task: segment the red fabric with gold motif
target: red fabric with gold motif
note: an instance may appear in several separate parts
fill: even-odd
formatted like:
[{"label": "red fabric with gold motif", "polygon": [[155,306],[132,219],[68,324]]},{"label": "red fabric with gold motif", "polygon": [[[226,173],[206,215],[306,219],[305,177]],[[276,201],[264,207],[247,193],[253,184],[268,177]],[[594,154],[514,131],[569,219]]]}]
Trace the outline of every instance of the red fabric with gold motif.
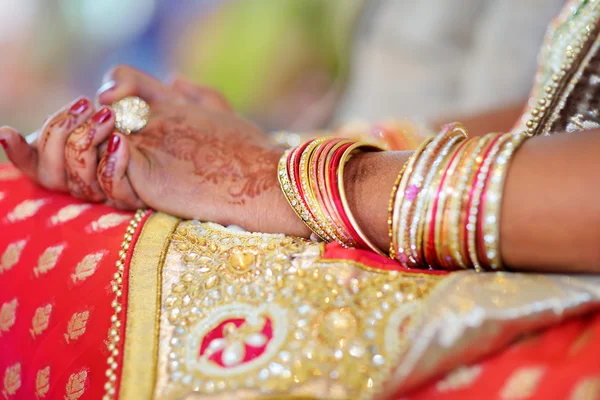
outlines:
[{"label": "red fabric with gold motif", "polygon": [[111,284],[121,243],[132,214],[118,211],[105,206],[84,204],[67,195],[47,191],[33,184],[8,165],[0,165],[0,393],[6,399],[99,399],[104,392],[108,353],[106,342],[113,312]]},{"label": "red fabric with gold motif", "polygon": [[474,365],[461,367],[451,372],[441,379],[402,398],[408,400],[440,399],[446,400],[481,399],[523,400],[535,399],[546,400],[600,400],[600,313],[596,312],[579,318],[573,318],[551,328],[523,338],[507,348],[482,360]]}]

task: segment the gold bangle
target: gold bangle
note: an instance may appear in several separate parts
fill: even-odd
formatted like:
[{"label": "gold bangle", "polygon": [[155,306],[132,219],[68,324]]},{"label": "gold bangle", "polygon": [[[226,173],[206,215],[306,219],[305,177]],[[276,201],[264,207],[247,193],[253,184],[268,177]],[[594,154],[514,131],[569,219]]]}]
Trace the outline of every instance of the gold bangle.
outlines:
[{"label": "gold bangle", "polygon": [[[294,164],[298,151],[298,147],[285,152],[279,161],[278,170],[278,177],[280,185],[286,199],[298,217],[306,224],[308,228],[323,240],[325,241],[324,234],[317,225],[307,209],[299,193],[294,176]],[[288,169],[288,156],[291,157]]]},{"label": "gold bangle", "polygon": [[453,151],[460,143],[466,139],[466,132],[462,126],[456,124],[450,132],[446,133],[447,138],[447,142],[441,143],[439,151],[435,158],[431,163],[422,185],[425,189],[420,194],[417,199],[417,203],[412,223],[413,227],[416,231],[416,235],[411,243],[411,250],[414,245],[415,258],[418,264],[424,267],[428,265],[424,258],[424,251],[423,240],[430,228],[430,220],[426,218],[430,206],[433,201],[437,188],[439,188],[439,182],[434,186],[434,180],[443,173],[444,168],[450,160]]},{"label": "gold bangle", "polygon": [[461,144],[456,150],[452,160],[448,167],[447,174],[448,178],[440,189],[440,198],[438,206],[438,221],[436,221],[435,246],[436,256],[439,261],[442,268],[450,270],[455,269],[453,264],[449,246],[449,219],[453,211],[449,206],[452,199],[455,194],[456,186],[456,182],[459,178],[457,171],[465,154],[470,146],[472,145],[473,139],[468,139]]},{"label": "gold bangle", "polygon": [[484,252],[483,256],[492,270],[499,270],[503,269],[503,265],[500,250],[500,221],[503,190],[510,161],[518,149],[529,137],[526,132],[516,134],[510,134],[510,140],[505,143],[495,159],[490,173],[488,185],[485,189],[485,196],[483,200],[482,225],[484,230],[482,233]]},{"label": "gold bangle", "polygon": [[356,221],[348,204],[344,186],[344,171],[345,165],[350,159],[355,151],[359,149],[370,149],[370,151],[383,151],[383,149],[376,145],[365,142],[356,142],[344,150],[339,162],[339,168],[337,172],[338,182],[338,187],[341,201],[347,217],[352,225],[352,226],[360,238],[367,246],[371,250],[383,256],[386,256],[384,252],[372,243],[370,239],[364,233]]},{"label": "gold bangle", "polygon": [[436,240],[436,233],[439,229],[441,222],[439,219],[443,213],[443,209],[440,205],[440,200],[442,197],[442,187],[448,177],[447,173],[450,166],[455,159],[458,151],[466,140],[466,132],[460,127],[461,130],[464,135],[457,138],[458,140],[451,142],[447,149],[440,158],[440,163],[435,169],[435,174],[429,186],[428,200],[423,211],[423,231],[422,240],[425,242],[421,246],[423,254],[423,263],[427,265],[431,268],[440,268],[442,263],[437,259]]},{"label": "gold bangle", "polygon": [[[337,221],[338,228],[343,236],[350,239],[344,241],[343,246],[350,248],[357,246],[350,232],[346,228],[338,211],[336,207],[332,202],[333,197],[333,193],[331,187],[332,183],[331,183],[329,174],[327,172],[325,175],[325,179],[326,201],[329,201],[330,203],[329,207],[334,217]],[[330,148],[325,160],[325,171],[329,171],[331,167],[331,162],[333,154],[342,146],[352,142],[351,140],[342,140]]]},{"label": "gold bangle", "polygon": [[448,128],[436,137],[427,147],[417,161],[407,181],[407,186],[403,196],[402,205],[399,216],[400,221],[399,230],[401,236],[398,246],[398,253],[402,253],[404,261],[400,260],[406,267],[423,267],[420,250],[418,247],[418,240],[420,220],[420,216],[424,195],[427,190],[423,190],[434,173],[432,166],[436,161],[441,152],[451,140],[455,140],[457,131]]},{"label": "gold bangle", "polygon": [[314,140],[305,148],[300,157],[299,166],[300,170],[299,171],[300,184],[304,194],[304,198],[309,214],[312,216],[313,222],[320,230],[317,234],[328,243],[336,240],[324,222],[325,219],[316,200],[311,183],[312,177],[310,176],[309,163],[311,158],[318,146],[327,140],[327,138],[320,138],[315,140]]},{"label": "gold bangle", "polygon": [[449,200],[447,208],[448,216],[448,223],[446,239],[448,254],[454,265],[464,269],[468,269],[469,265],[463,252],[460,239],[461,235],[460,223],[462,216],[465,194],[467,187],[473,162],[478,153],[481,144],[479,138],[472,138],[466,146],[463,155],[459,161],[457,168],[456,178],[453,182],[452,188],[453,192]]},{"label": "gold bangle", "polygon": [[413,172],[417,162],[427,148],[435,138],[431,137],[424,141],[415,151],[406,163],[406,168],[401,178],[395,195],[392,213],[392,239],[390,245],[390,254],[392,254],[395,259],[404,265],[407,261],[407,255],[400,251],[400,228],[402,224],[401,217],[402,208],[405,207],[404,197],[408,184],[409,179]]},{"label": "gold bangle", "polygon": [[465,227],[467,232],[466,244],[467,248],[467,253],[471,263],[476,271],[482,271],[483,267],[478,252],[476,240],[477,227],[479,215],[479,206],[481,201],[481,197],[489,170],[496,154],[505,140],[504,135],[497,133],[492,133],[487,135],[488,141],[482,150],[480,155],[476,160],[476,175],[471,189],[472,193],[470,197],[471,202],[467,206],[467,218]]},{"label": "gold bangle", "polygon": [[410,162],[412,157],[411,156],[403,165],[399,172],[392,188],[389,200],[388,207],[388,221],[387,219],[388,227],[388,236],[390,241],[389,252],[388,251],[390,259],[395,259],[395,252],[393,244],[393,207],[395,198],[398,192],[398,188],[401,180]]}]

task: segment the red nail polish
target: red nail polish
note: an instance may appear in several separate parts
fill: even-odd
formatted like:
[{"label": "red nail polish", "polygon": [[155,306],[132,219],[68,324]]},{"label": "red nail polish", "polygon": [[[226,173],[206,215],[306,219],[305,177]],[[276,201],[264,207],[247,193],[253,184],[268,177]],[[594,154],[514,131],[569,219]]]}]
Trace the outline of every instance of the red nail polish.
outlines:
[{"label": "red nail polish", "polygon": [[92,117],[92,121],[96,124],[101,124],[107,121],[111,116],[112,112],[109,108],[105,107],[99,111]]},{"label": "red nail polish", "polygon": [[90,104],[88,100],[86,99],[81,99],[75,103],[71,106],[70,111],[73,114],[77,115],[81,114],[87,110],[89,108]]},{"label": "red nail polish", "polygon": [[120,137],[117,135],[112,135],[110,139],[109,140],[108,148],[107,150],[109,154],[115,153],[117,150],[120,144]]},{"label": "red nail polish", "polygon": [[7,150],[8,148],[8,144],[6,140],[4,139],[0,139],[0,144],[4,150]]}]

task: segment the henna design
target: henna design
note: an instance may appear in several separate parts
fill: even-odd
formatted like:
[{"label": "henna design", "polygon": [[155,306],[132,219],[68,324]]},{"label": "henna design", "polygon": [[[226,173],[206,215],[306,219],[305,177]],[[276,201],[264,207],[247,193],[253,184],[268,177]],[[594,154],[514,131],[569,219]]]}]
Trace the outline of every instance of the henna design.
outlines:
[{"label": "henna design", "polygon": [[102,188],[108,198],[113,199],[113,180],[117,161],[117,157],[113,156],[104,156],[100,162],[98,169],[100,172],[98,175],[99,180]]},{"label": "henna design", "polygon": [[86,164],[85,158],[81,156],[91,148],[96,131],[91,122],[88,121],[76,129],[72,132],[67,142],[65,150],[65,158],[68,162],[73,161],[79,167],[84,168]]},{"label": "henna design", "polygon": [[44,139],[42,143],[42,150],[44,150],[51,135],[53,130],[57,128],[68,130],[72,129],[75,124],[77,120],[77,116],[68,111],[64,111],[55,117],[54,117],[50,123],[43,128],[42,135]]},{"label": "henna design", "polygon": [[67,182],[70,194],[79,199],[91,199],[94,193],[92,187],[80,176],[78,172],[72,170],[71,168],[67,167]]},{"label": "henna design", "polygon": [[95,193],[92,187],[80,174],[80,170],[86,168],[86,161],[85,152],[89,150],[92,146],[94,137],[96,133],[96,129],[91,121],[87,121],[73,131],[70,135],[66,145],[65,152],[67,179],[69,190],[73,196],[82,199],[91,199]]},{"label": "henna design", "polygon": [[191,163],[195,174],[199,179],[199,183],[210,183],[216,185],[228,185],[229,203],[243,205],[247,199],[252,199],[277,186],[276,173],[276,167],[279,156],[260,146],[247,143],[251,135],[234,127],[220,128],[205,120],[201,130],[196,129],[188,124],[184,116],[174,115],[161,120],[154,128],[146,130],[139,140],[139,146],[154,149],[164,152],[178,160]]}]

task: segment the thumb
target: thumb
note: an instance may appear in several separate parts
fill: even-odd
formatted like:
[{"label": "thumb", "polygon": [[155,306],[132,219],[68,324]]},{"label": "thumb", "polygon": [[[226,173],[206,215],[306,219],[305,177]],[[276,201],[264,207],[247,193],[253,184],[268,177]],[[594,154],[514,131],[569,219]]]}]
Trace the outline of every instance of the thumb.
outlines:
[{"label": "thumb", "polygon": [[14,129],[9,127],[0,127],[0,143],[11,162],[28,177],[35,180],[37,167],[37,153],[36,149],[29,145],[21,134]]}]

